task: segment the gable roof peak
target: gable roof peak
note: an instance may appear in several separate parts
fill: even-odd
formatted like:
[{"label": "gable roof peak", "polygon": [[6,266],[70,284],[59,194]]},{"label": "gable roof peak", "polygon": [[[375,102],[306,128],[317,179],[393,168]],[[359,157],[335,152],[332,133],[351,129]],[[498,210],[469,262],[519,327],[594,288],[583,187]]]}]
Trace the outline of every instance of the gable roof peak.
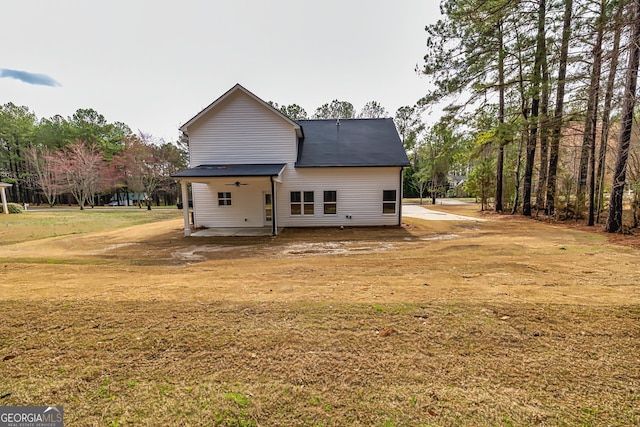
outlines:
[{"label": "gable roof peak", "polygon": [[213,110],[222,103],[238,92],[242,92],[243,93],[256,102],[269,110],[276,115],[283,119],[294,127],[296,133],[300,138],[301,134],[300,125],[251,92],[237,82],[235,85],[189,120],[178,129],[188,136],[188,128],[208,113]]}]

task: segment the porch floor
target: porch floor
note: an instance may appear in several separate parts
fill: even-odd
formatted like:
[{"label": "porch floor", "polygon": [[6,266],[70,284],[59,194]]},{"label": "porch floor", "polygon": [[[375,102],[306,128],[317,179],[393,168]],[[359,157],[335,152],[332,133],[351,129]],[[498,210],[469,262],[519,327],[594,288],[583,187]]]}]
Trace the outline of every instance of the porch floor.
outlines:
[{"label": "porch floor", "polygon": [[196,231],[191,233],[191,236],[200,237],[223,236],[268,236],[272,234],[272,227],[241,227],[217,228],[208,228]]}]

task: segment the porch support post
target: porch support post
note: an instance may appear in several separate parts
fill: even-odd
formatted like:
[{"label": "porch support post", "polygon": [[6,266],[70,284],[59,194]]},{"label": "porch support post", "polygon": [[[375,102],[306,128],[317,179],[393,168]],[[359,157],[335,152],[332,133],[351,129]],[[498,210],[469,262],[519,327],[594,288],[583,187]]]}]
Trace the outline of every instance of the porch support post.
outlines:
[{"label": "porch support post", "polygon": [[188,182],[185,180],[181,180],[182,199],[184,222],[184,236],[187,237],[191,235],[191,232],[189,216],[189,203],[188,186]]},{"label": "porch support post", "polygon": [[4,214],[8,214],[8,208],[6,195],[5,190],[5,188],[11,187],[12,184],[2,182],[1,184],[0,182],[0,194],[2,205],[2,211]]}]

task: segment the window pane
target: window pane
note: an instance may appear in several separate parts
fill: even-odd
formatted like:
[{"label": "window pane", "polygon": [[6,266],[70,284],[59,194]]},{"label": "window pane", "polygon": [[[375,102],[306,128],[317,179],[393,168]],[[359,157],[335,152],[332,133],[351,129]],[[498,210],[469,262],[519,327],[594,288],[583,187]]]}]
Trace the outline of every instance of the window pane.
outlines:
[{"label": "window pane", "polygon": [[314,205],[312,204],[304,204],[304,214],[307,215],[313,215],[314,213]]},{"label": "window pane", "polygon": [[395,202],[391,203],[390,203],[386,202],[388,203],[383,203],[383,214],[395,214],[396,206]]},{"label": "window pane", "polygon": [[231,204],[231,193],[229,192],[218,192],[218,205],[221,206],[230,206]]},{"label": "window pane", "polygon": [[290,194],[290,200],[292,203],[295,202],[301,202],[301,193],[298,191],[292,191]]},{"label": "window pane", "polygon": [[314,192],[310,191],[305,191],[304,194],[304,202],[314,202]]},{"label": "window pane", "polygon": [[389,202],[393,201],[394,203],[396,200],[396,190],[384,190],[383,193],[383,201]]},{"label": "window pane", "polygon": [[336,202],[337,200],[337,192],[335,191],[324,191],[324,202]]},{"label": "window pane", "polygon": [[290,209],[291,207],[291,215],[301,215],[301,208],[300,204],[291,204]]},{"label": "window pane", "polygon": [[327,203],[325,204],[324,205],[324,214],[336,214],[337,212],[337,207],[335,203]]}]

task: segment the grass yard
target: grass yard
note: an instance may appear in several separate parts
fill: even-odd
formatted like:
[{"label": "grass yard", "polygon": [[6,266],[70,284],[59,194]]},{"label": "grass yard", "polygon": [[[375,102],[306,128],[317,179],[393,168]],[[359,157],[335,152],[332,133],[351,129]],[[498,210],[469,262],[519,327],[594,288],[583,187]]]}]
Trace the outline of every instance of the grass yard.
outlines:
[{"label": "grass yard", "polygon": [[[346,426],[415,426],[640,425],[640,250],[602,234],[507,216],[488,215],[489,222],[428,222],[407,218],[403,227],[344,229],[286,230],[277,238],[183,238],[178,211],[152,211],[153,219],[121,213],[73,212],[56,212],[48,221],[66,223],[69,231],[52,233],[44,223],[35,237],[16,238],[45,212],[0,216],[2,230],[18,230],[0,234],[0,392],[0,405],[64,405],[67,426]],[[436,207],[464,215],[474,214],[469,205]]]},{"label": "grass yard", "polygon": [[79,209],[55,208],[51,209],[32,207],[23,213],[0,218],[0,244],[8,244],[74,234],[82,234],[126,227],[180,217],[180,212],[176,209],[159,209],[155,208],[150,211],[137,208],[100,208],[80,210]]}]

